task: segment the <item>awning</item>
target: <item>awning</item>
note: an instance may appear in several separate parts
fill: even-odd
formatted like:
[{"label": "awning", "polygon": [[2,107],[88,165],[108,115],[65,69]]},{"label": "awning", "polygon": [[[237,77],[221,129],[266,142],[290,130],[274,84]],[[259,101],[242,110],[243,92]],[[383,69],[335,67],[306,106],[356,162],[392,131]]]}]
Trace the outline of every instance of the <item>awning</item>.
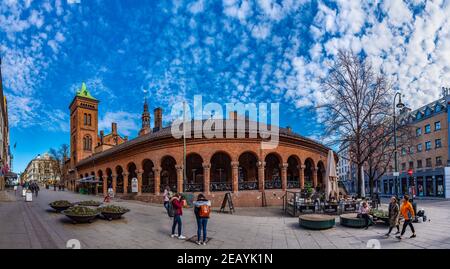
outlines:
[{"label": "awning", "polygon": [[96,179],[95,178],[94,176],[91,176],[77,180],[78,183],[88,183],[93,184],[100,183],[100,181]]}]

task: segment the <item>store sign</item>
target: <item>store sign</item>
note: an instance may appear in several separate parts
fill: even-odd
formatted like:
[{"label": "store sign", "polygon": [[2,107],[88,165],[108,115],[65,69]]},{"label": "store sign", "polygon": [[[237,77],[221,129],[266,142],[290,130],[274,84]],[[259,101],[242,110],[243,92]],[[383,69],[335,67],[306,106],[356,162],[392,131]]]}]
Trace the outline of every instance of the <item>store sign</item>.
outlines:
[{"label": "store sign", "polygon": [[397,177],[401,175],[400,174],[399,172],[393,172],[393,176]]},{"label": "store sign", "polygon": [[138,191],[138,182],[137,178],[133,178],[131,183],[132,185],[132,191],[133,193],[137,193]]}]

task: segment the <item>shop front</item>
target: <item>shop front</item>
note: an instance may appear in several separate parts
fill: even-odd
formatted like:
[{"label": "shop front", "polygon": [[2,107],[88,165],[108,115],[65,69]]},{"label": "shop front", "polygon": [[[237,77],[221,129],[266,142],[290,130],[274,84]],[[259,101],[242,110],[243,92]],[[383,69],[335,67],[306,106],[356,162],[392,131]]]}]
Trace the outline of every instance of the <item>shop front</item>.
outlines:
[{"label": "shop front", "polygon": [[[382,185],[382,195],[386,197],[392,195],[399,195],[408,194],[413,197],[434,198],[445,198],[445,191],[446,187],[445,176],[445,172],[443,168],[438,168],[433,170],[420,171],[414,172],[411,176],[406,173],[401,173],[397,180],[399,186],[396,185],[396,179],[391,175],[383,177],[381,187]],[[397,187],[400,191],[398,194],[396,191]]]}]

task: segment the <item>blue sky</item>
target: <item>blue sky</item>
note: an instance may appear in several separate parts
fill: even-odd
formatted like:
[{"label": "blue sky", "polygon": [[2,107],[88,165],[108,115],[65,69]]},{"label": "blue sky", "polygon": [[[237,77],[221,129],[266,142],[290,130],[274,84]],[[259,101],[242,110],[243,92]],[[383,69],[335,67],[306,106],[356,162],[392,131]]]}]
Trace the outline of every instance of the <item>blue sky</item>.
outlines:
[{"label": "blue sky", "polygon": [[117,121],[121,134],[135,137],[140,127],[140,116],[144,96],[148,97],[151,108],[162,106],[167,116],[171,104],[185,99],[191,101],[195,94],[201,94],[205,102],[280,102],[281,126],[291,125],[297,133],[321,140],[320,114],[312,108],[328,101],[327,95],[321,90],[320,81],[326,74],[338,49],[349,49],[367,54],[375,67],[391,77],[396,88],[402,91],[408,104],[414,108],[438,98],[440,86],[450,86],[450,37],[450,2],[398,1],[381,2],[333,1],[269,0],[248,1],[240,0],[207,1],[79,0],[1,0],[0,5],[0,54],[3,60],[2,68],[4,87],[9,104],[12,145],[16,142],[14,170],[20,173],[33,157],[63,143],[69,143],[69,105],[76,91],[84,80],[93,95],[100,100],[100,128],[108,131],[111,121]]}]

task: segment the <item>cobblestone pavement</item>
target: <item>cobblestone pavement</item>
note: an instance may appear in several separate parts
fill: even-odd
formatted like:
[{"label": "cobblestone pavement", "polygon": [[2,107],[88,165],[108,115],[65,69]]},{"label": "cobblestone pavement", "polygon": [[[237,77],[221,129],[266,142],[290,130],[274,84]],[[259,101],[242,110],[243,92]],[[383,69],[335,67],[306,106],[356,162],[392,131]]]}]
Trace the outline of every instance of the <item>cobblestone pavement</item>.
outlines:
[{"label": "cobblestone pavement", "polygon": [[[347,228],[339,225],[339,218],[336,218],[336,227],[322,231],[311,231],[299,227],[297,218],[284,216],[279,208],[253,208],[237,209],[237,213],[233,215],[213,212],[208,227],[208,237],[213,238],[207,246],[198,246],[188,241],[170,238],[171,221],[161,205],[148,204],[135,201],[116,201],[112,203],[132,209],[123,219],[110,222],[102,219],[97,219],[91,224],[73,224],[63,215],[53,212],[48,205],[51,201],[64,199],[75,202],[82,200],[101,200],[103,198],[50,190],[44,190],[31,202],[25,202],[18,192],[15,201],[5,202],[0,200],[0,248],[65,248],[68,240],[73,239],[80,240],[82,248],[202,248],[228,249],[243,248],[248,249],[283,248],[304,249],[366,248],[370,238],[379,240],[382,248],[450,248],[450,200],[418,201],[418,207],[426,210],[429,222],[415,224],[417,238],[409,240],[409,229],[401,242],[392,236],[388,239],[383,236],[387,230],[385,226],[372,226],[368,230]],[[183,219],[183,234],[189,238],[196,235],[196,223],[192,210],[185,209]],[[14,192],[8,192],[9,197],[14,197]]]}]

